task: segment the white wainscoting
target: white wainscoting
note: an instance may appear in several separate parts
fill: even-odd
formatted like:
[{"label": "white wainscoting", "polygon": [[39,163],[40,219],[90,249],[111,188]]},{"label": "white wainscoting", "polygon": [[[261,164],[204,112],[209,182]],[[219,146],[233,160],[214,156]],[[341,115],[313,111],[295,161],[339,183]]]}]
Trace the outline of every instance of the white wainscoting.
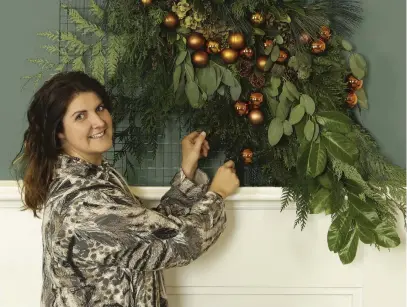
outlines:
[{"label": "white wainscoting", "polygon": [[[373,247],[360,245],[355,261],[349,265],[343,266],[337,256],[328,250],[326,237],[330,222],[329,216],[310,216],[306,227],[303,232],[298,228],[294,229],[295,211],[294,205],[280,213],[281,188],[243,188],[227,202],[228,218],[228,227],[217,243],[204,255],[188,266],[166,271],[166,284],[171,307],[349,307],[406,307],[406,260],[405,233],[401,221],[399,233],[402,239],[402,245],[395,249],[378,251]],[[0,180],[0,237],[1,241],[0,258],[0,307],[39,307],[41,285],[41,220],[33,218],[31,212],[20,212],[21,202],[16,185],[12,182]],[[136,193],[149,205],[154,206],[168,188],[164,187],[134,188]]]}]

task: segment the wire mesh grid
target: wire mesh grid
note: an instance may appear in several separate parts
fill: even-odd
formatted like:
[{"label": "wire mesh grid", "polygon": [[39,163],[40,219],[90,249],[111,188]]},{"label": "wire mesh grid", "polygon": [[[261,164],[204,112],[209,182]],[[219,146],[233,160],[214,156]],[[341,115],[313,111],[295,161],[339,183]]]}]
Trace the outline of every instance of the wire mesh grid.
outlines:
[{"label": "wire mesh grid", "polygon": [[[181,148],[181,139],[190,132],[183,129],[182,120],[173,117],[169,122],[164,123],[163,132],[157,139],[157,148],[155,157],[152,150],[148,152],[144,160],[140,163],[133,157],[126,155],[115,162],[114,167],[123,174],[131,185],[144,186],[167,186],[180,167],[182,155]],[[74,9],[85,18],[90,17],[91,0],[61,0],[59,26],[59,30],[63,32],[70,32],[76,35],[88,43],[92,43],[92,38],[87,35],[83,35],[76,29],[76,25],[69,19],[69,10],[62,5],[65,4]],[[209,176],[213,176],[217,168],[223,163],[224,157],[223,153],[219,152],[211,152],[207,159],[201,159],[199,163],[199,168],[205,171]],[[105,158],[113,164],[115,154],[123,150],[123,143],[115,137],[114,147],[105,154]],[[121,123],[116,129],[116,134],[124,130],[126,127],[125,123]],[[107,0],[95,0],[95,3],[102,7]],[[92,55],[90,52],[85,53],[85,61],[90,60]],[[67,70],[72,69],[68,65]]]}]

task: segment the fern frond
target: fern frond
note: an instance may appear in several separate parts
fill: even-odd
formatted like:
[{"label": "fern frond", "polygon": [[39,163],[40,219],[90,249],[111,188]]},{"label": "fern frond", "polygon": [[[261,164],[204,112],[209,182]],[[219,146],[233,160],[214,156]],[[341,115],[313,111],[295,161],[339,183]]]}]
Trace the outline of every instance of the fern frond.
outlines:
[{"label": "fern frond", "polygon": [[84,72],[85,70],[85,65],[83,61],[83,58],[84,57],[80,56],[76,58],[72,61],[72,70],[76,71],[80,71]]},{"label": "fern frond", "polygon": [[97,22],[102,22],[104,15],[104,10],[99,6],[98,6],[94,0],[91,0],[90,3],[90,10],[92,14],[96,21]]},{"label": "fern frond", "polygon": [[77,55],[82,55],[89,47],[88,45],[83,42],[71,32],[61,32],[60,35],[61,39],[61,43],[65,43],[65,47],[68,52],[73,52]]},{"label": "fern frond", "polygon": [[32,59],[28,59],[28,62],[38,65],[41,69],[42,70],[47,70],[52,69],[55,65],[55,64],[46,59],[40,58],[30,58]]},{"label": "fern frond", "polygon": [[60,39],[59,31],[51,32],[53,31],[45,31],[47,32],[42,32],[36,34],[38,35],[36,36],[45,37],[53,41],[58,42]]},{"label": "fern frond", "polygon": [[60,50],[58,47],[59,46],[53,45],[44,45],[40,47],[45,50],[52,55],[57,54],[59,54]]},{"label": "fern frond", "polygon": [[121,45],[122,47],[121,42],[122,38],[115,36],[110,36],[108,39],[107,60],[107,75],[108,79],[110,79],[116,74],[117,68],[118,63],[121,52],[120,53]]},{"label": "fern frond", "polygon": [[80,13],[75,9],[69,7],[65,5],[61,6],[66,9],[67,9],[69,19],[74,23],[75,23],[76,27],[77,30],[82,32],[83,36],[89,33],[94,34],[99,38],[102,38],[105,34],[105,33],[100,27],[95,24],[88,21],[80,15]]},{"label": "fern frond", "polygon": [[100,40],[99,42],[94,45],[92,49],[91,71],[93,77],[103,84],[105,83],[105,58],[102,52],[102,44]]},{"label": "fern frond", "polygon": [[281,201],[282,204],[280,212],[287,208],[292,200],[293,200],[294,196],[294,191],[288,187],[283,187],[283,191]]}]

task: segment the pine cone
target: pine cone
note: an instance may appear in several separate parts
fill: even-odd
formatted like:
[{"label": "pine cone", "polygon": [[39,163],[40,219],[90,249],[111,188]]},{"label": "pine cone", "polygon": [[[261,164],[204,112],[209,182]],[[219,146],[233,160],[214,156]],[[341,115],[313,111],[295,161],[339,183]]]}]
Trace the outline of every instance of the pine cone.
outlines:
[{"label": "pine cone", "polygon": [[257,76],[255,73],[252,73],[249,78],[249,82],[256,88],[258,89],[263,88],[265,84],[265,80],[264,75]]},{"label": "pine cone", "polygon": [[246,60],[242,60],[238,63],[238,67],[237,68],[239,73],[242,77],[246,77],[246,78],[250,76],[253,68],[253,64],[250,61]]}]

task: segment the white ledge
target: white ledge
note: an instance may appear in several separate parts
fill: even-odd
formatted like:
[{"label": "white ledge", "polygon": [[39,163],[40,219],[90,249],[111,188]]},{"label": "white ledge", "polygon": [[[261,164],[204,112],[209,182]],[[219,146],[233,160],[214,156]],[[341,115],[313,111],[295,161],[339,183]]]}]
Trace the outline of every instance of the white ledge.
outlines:
[{"label": "white ledge", "polygon": [[[237,210],[243,209],[246,210],[257,210],[261,209],[274,210],[281,210],[281,205],[282,187],[244,187],[238,189],[238,191],[233,195],[227,198],[227,208]],[[0,181],[0,208],[20,208],[22,203],[19,188],[16,181]],[[132,191],[143,200],[148,201],[159,201],[163,195],[167,192],[170,187],[168,186],[164,187],[132,187]],[[294,207],[292,203],[288,209],[293,209]]]}]

